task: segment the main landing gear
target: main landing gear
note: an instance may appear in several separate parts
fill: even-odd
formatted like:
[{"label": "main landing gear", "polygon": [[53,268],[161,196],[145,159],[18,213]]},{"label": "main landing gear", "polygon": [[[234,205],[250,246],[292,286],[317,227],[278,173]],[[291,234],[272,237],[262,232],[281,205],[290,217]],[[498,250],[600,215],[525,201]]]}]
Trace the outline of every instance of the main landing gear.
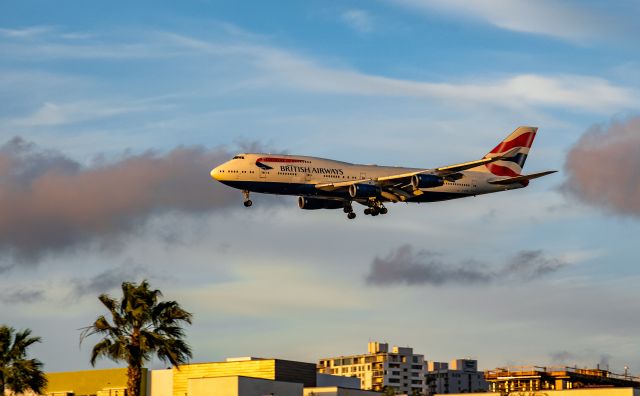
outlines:
[{"label": "main landing gear", "polygon": [[377,201],[373,201],[369,203],[369,207],[363,210],[365,215],[377,216],[380,214],[384,215],[388,213],[388,210],[381,202]]},{"label": "main landing gear", "polygon": [[248,198],[250,198],[250,192],[247,190],[243,190],[244,201],[244,205],[245,207],[249,207],[252,206],[252,201]]},{"label": "main landing gear", "polygon": [[347,218],[351,220],[356,218],[356,214],[353,210],[351,203],[352,202],[345,202],[345,205],[343,209],[344,212],[347,213]]}]

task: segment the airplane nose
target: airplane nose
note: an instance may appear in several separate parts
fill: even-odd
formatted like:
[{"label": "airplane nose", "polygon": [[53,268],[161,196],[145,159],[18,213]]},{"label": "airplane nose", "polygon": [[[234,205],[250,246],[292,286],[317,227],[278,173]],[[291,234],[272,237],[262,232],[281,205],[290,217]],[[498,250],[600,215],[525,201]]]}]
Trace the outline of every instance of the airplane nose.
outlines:
[{"label": "airplane nose", "polygon": [[220,175],[219,167],[214,167],[210,172],[211,177],[217,181]]}]

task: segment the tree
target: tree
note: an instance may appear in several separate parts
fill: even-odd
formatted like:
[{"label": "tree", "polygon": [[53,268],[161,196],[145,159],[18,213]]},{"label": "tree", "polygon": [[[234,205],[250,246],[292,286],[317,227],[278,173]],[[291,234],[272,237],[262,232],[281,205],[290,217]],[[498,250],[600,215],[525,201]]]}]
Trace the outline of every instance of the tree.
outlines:
[{"label": "tree", "polygon": [[390,386],[385,386],[383,389],[383,395],[386,396],[395,396],[396,394],[396,390],[394,387]]},{"label": "tree", "polygon": [[14,328],[4,325],[0,325],[0,396],[4,396],[6,389],[16,393],[23,393],[30,390],[38,394],[43,393],[47,384],[47,380],[42,370],[43,363],[36,359],[27,359],[27,348],[33,344],[41,341],[40,337],[31,337],[31,330],[27,329],[17,332]]},{"label": "tree", "polygon": [[122,297],[119,301],[104,293],[98,298],[111,314],[111,323],[104,315],[100,315],[93,324],[83,329],[80,337],[81,342],[92,335],[99,335],[103,337],[92,349],[90,363],[95,366],[97,358],[104,357],[116,362],[126,362],[128,366],[127,373],[128,377],[127,392],[128,396],[139,396],[143,365],[155,354],[161,360],[176,366],[187,362],[192,355],[190,347],[183,339],[185,335],[181,325],[185,323],[191,324],[192,314],[182,309],[176,301],[158,301],[162,294],[159,290],[150,290],[149,283],[145,280],[139,284],[124,282],[122,286]]}]

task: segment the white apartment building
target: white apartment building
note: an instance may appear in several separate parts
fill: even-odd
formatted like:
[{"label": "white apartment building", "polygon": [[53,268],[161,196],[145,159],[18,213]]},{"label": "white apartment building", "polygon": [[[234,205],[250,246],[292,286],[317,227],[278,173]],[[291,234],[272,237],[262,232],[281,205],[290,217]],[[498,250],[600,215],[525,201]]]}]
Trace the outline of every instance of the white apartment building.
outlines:
[{"label": "white apartment building", "polygon": [[367,354],[344,356],[320,359],[316,370],[321,373],[360,378],[362,390],[382,391],[387,387],[393,388],[399,393],[411,394],[417,392],[424,395],[428,389],[425,382],[426,367],[423,355],[413,353],[413,349],[409,347],[400,347],[394,346],[390,351],[388,343],[369,342]]},{"label": "white apartment building", "polygon": [[477,392],[484,392],[488,390],[488,384],[485,380],[484,376],[484,372],[477,370],[477,360],[467,359],[455,359],[448,364],[445,362],[438,362],[428,361],[427,366],[426,383],[430,394],[470,393]]}]

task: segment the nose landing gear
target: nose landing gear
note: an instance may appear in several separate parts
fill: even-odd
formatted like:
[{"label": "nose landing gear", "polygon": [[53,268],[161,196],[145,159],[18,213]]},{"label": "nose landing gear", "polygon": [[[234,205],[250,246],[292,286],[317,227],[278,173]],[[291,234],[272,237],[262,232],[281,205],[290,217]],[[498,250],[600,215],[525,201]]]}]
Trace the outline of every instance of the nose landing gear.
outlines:
[{"label": "nose landing gear", "polygon": [[247,190],[243,190],[244,202],[244,206],[248,208],[248,207],[252,206],[252,202],[250,199],[250,192]]}]

